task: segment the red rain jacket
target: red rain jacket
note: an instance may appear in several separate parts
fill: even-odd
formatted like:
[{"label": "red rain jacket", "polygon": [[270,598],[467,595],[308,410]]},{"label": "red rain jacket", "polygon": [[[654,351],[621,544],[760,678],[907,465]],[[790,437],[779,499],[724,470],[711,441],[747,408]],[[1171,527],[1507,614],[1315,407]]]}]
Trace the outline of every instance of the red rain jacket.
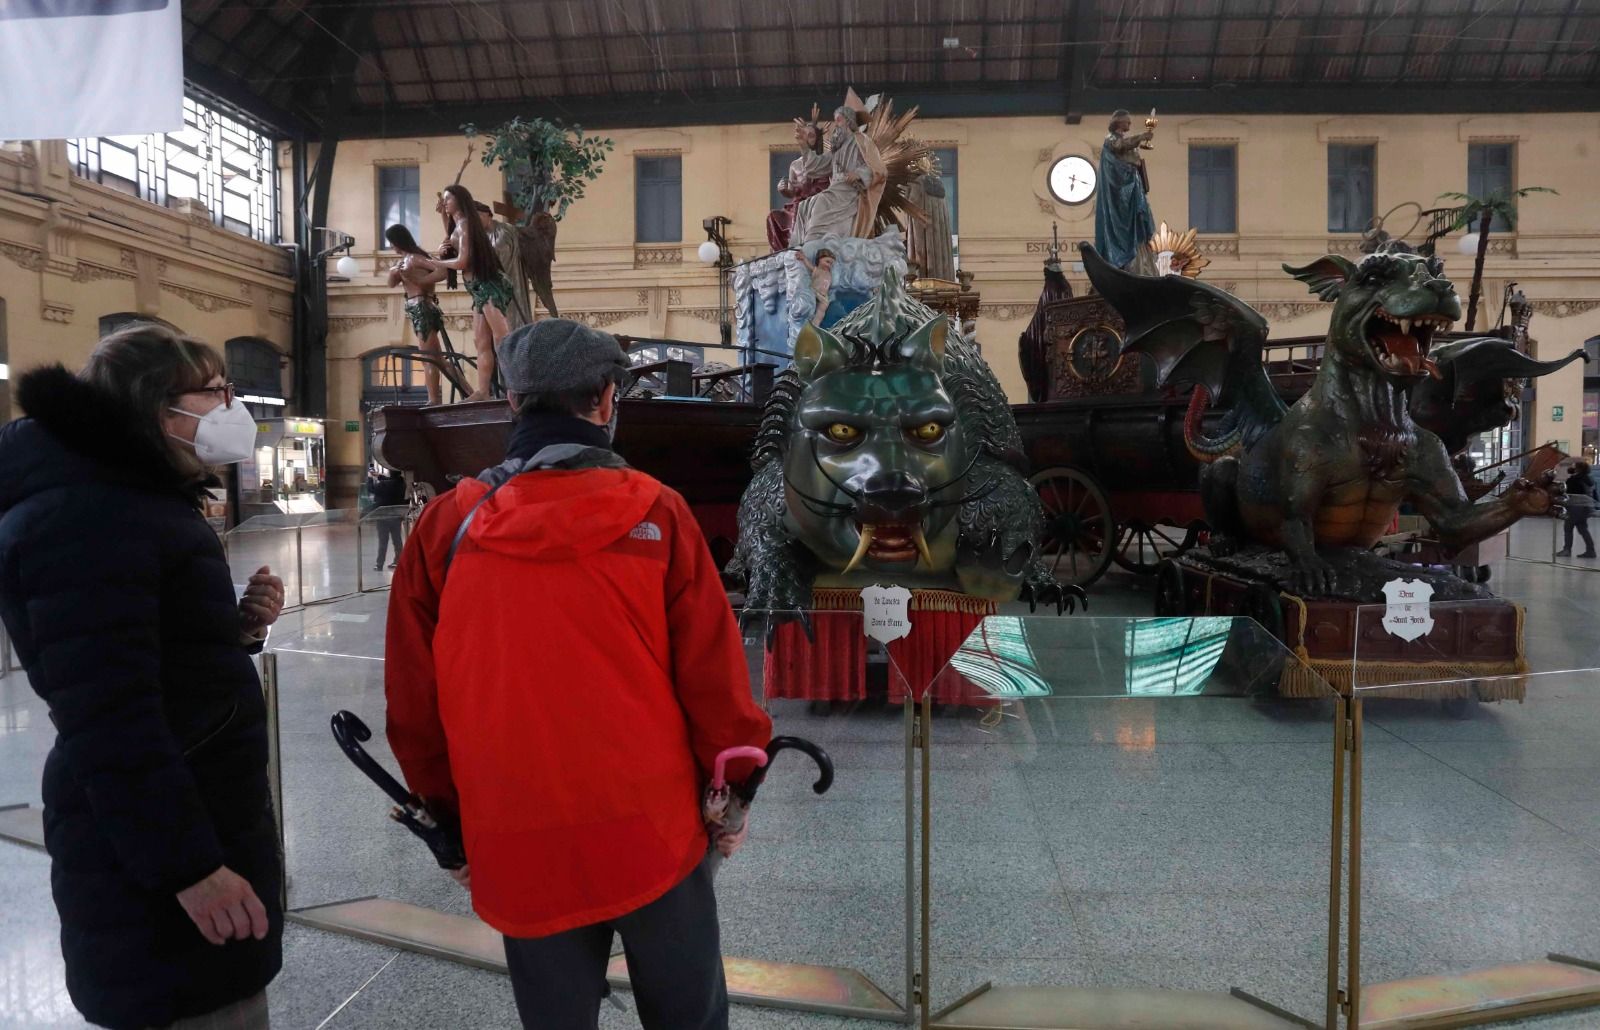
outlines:
[{"label": "red rain jacket", "polygon": [[[387,736],[411,789],[435,805],[460,811],[476,912],[496,930],[514,937],[539,937],[614,918],[655,900],[693,871],[709,847],[700,813],[702,792],[716,754],[727,747],[768,743],[771,722],[753,701],[743,643],[706,544],[682,496],[647,475],[625,468],[526,472],[508,481],[477,511],[445,577],[444,560],[461,522],[489,487],[469,479],[428,505],[399,560],[389,602],[386,673]],[[730,779],[749,774],[749,762],[730,765]]]}]

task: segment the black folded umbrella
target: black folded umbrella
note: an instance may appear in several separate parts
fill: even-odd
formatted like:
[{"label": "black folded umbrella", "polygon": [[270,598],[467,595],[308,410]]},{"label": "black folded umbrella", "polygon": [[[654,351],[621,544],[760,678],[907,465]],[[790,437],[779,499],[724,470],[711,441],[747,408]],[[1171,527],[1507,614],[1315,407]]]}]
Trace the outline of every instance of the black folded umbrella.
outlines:
[{"label": "black folded umbrella", "polygon": [[332,732],[339,745],[354,764],[396,803],[389,813],[390,817],[405,827],[427,845],[441,868],[449,870],[459,869],[467,864],[459,824],[436,817],[419,797],[409,791],[361,747],[361,742],[371,739],[371,731],[361,719],[349,711],[341,710],[332,717]]}]

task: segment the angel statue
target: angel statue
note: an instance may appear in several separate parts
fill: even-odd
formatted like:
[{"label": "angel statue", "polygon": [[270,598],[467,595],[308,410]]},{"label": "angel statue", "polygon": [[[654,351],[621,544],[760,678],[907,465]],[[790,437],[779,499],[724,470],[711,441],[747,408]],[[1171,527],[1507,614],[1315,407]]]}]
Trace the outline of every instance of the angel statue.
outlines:
[{"label": "angel statue", "polygon": [[782,208],[769,212],[766,225],[768,242],[775,253],[789,248],[797,211],[803,201],[821,192],[829,186],[831,173],[831,155],[824,151],[825,126],[820,121],[818,109],[814,103],[809,120],[794,118],[794,140],[801,149],[799,157],[790,164],[786,176],[777,183],[777,192],[788,200]]}]

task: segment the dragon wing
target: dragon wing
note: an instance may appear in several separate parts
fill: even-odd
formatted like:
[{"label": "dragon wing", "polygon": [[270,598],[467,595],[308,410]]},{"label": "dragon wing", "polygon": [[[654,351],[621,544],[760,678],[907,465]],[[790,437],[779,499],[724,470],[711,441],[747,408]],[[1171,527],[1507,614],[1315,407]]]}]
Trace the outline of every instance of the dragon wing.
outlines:
[{"label": "dragon wing", "polygon": [[1155,364],[1159,386],[1192,383],[1206,391],[1213,403],[1233,409],[1229,420],[1241,430],[1246,448],[1281,419],[1287,409],[1271,384],[1261,360],[1268,329],[1264,317],[1228,292],[1182,275],[1140,276],[1112,267],[1089,243],[1079,243],[1084,268],[1093,286],[1121,316],[1127,329],[1122,352],[1148,355]]},{"label": "dragon wing", "polygon": [[1424,378],[1412,390],[1409,406],[1417,424],[1441,437],[1452,455],[1465,448],[1473,434],[1507,424],[1516,410],[1505,402],[1505,385],[1508,380],[1537,378],[1556,371],[1577,360],[1589,360],[1583,348],[1576,348],[1563,358],[1542,362],[1520,351],[1509,341],[1496,337],[1477,337],[1457,340],[1433,348],[1431,354],[1440,372],[1439,378]]}]

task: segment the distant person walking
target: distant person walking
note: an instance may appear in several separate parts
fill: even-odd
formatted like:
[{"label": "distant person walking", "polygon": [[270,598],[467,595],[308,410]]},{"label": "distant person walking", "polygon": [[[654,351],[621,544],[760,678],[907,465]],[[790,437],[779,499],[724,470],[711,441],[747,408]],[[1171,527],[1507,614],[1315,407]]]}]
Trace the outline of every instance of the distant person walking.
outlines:
[{"label": "distant person walking", "polygon": [[1588,528],[1588,520],[1593,514],[1600,497],[1588,463],[1578,460],[1573,464],[1571,473],[1565,483],[1566,496],[1561,502],[1566,510],[1563,549],[1557,553],[1557,557],[1570,557],[1574,532],[1581,536],[1586,545],[1586,550],[1577,556],[1581,558],[1596,558],[1594,541]]},{"label": "distant person walking", "polygon": [[260,1030],[269,1026],[265,989],[281,967],[280,856],[267,778],[267,712],[251,653],[259,650],[283,603],[283,583],[263,566],[237,600],[221,542],[198,508],[211,468],[247,459],[256,445],[256,424],[225,378],[224,361],[212,347],[161,326],[135,323],[101,339],[81,374],[56,365],[29,372],[17,381],[17,401],[27,416],[0,429],[0,614],[57,734],[43,772],[44,828],[69,996],[87,1020],[107,1027]]},{"label": "distant person walking", "polygon": [[[405,480],[401,473],[390,470],[383,474],[374,469],[369,475],[368,484],[373,510],[392,509],[406,504]],[[394,568],[398,562],[403,544],[402,527],[403,515],[391,512],[376,515],[372,518],[379,530],[379,547],[373,571],[383,570],[391,541],[394,549],[394,561],[389,564],[389,568]]]}]

